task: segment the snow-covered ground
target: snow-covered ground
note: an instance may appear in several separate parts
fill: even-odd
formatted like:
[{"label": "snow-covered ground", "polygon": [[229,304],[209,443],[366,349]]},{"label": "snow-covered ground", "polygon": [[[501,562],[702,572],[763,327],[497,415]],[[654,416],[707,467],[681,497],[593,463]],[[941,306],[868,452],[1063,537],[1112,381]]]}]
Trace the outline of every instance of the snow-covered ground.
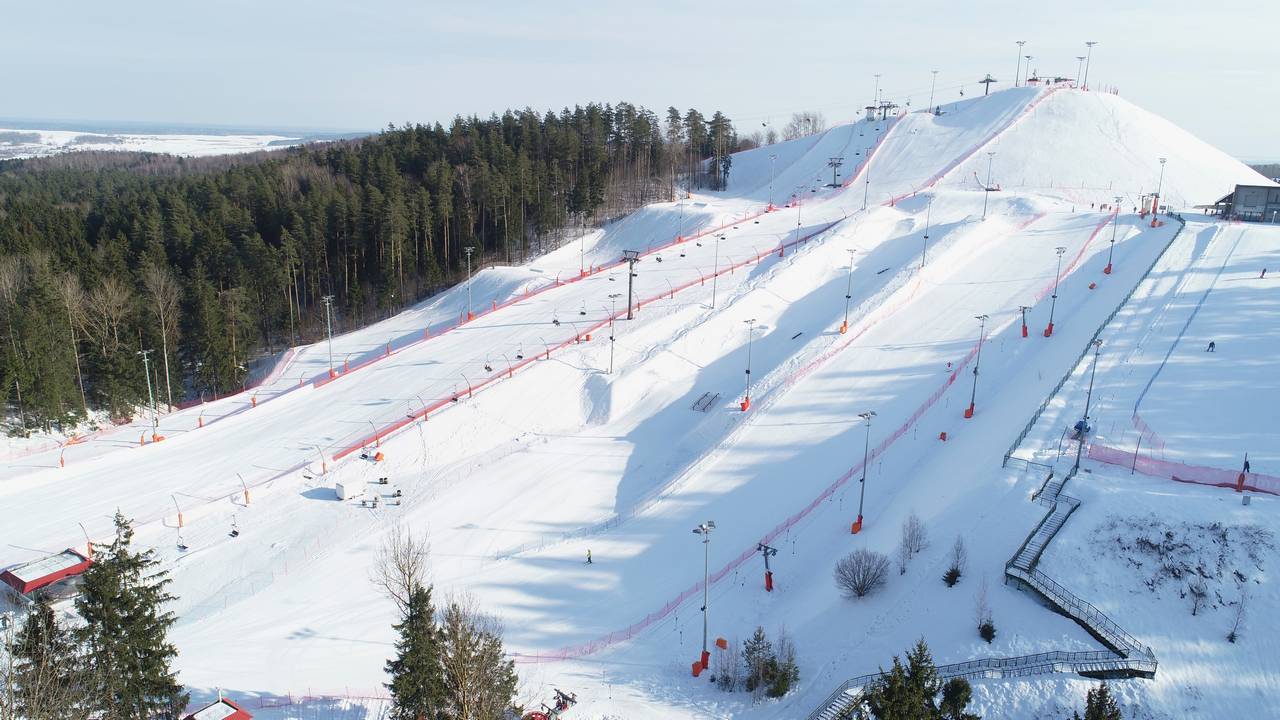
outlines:
[{"label": "snow-covered ground", "polygon": [[[1176,206],[1214,200],[1233,181],[1256,181],[1252,171],[1116,97],[1067,89],[1020,89],[947,106],[942,114],[852,125],[735,156],[729,190],[651,206],[525,266],[478,272],[469,289],[475,319],[455,327],[468,308],[468,288],[461,287],[370,328],[333,338],[333,367],[350,370],[325,381],[330,366],[327,344],[299,348],[252,392],[173,413],[161,418],[166,441],[140,446],[135,424],[62,448],[13,458],[0,470],[0,506],[24,508],[7,514],[0,563],[18,562],[81,541],[77,521],[100,539],[116,506],[140,521],[139,540],[157,547],[174,572],[180,676],[200,697],[222,688],[252,707],[327,694],[329,699],[256,711],[258,717],[377,717],[394,611],[367,580],[381,536],[397,522],[431,535],[432,572],[439,596],[465,592],[503,620],[528,704],[569,688],[583,700],[571,717],[804,717],[843,679],[873,671],[923,635],[939,663],[1050,650],[1095,650],[1097,641],[1075,624],[1002,582],[1004,565],[1044,509],[1027,501],[1045,478],[1000,465],[1009,445],[1065,372],[1077,368],[1021,451],[1045,460],[1085,391],[1078,357],[1095,331],[1142,277],[1179,228],[1152,225],[1127,211],[1159,174],[1158,156],[1170,158],[1164,196]],[[1170,646],[1212,640],[1222,609],[1206,614],[1202,641],[1179,635],[1183,607],[1163,595],[1151,611],[1128,578],[1086,566],[1109,518],[1161,516],[1202,521],[1193,510],[1225,490],[1129,480],[1134,497],[1091,491],[1108,466],[1071,483],[1084,503],[1045,557],[1044,568],[1150,644],[1162,661],[1156,681],[1119,682],[1125,698],[1157,705],[1154,717],[1215,716],[1229,695],[1180,680],[1196,664],[1223,657],[1220,672],[1262,673],[1263,692],[1275,685],[1275,667],[1259,660],[1271,635],[1262,619],[1275,593],[1260,585],[1258,615],[1240,644],[1218,652]],[[1252,303],[1260,326],[1271,298],[1264,283],[1242,279],[1276,245],[1249,228],[1190,223],[1118,319],[1100,364],[1097,428],[1131,421],[1129,396],[1160,363],[1187,314],[1183,299],[1226,262],[1241,262],[1240,296],[1203,302],[1190,328]],[[776,702],[722,693],[689,671],[702,646],[700,521],[717,522],[710,547],[710,634],[732,640],[784,625],[797,642],[802,678],[795,692]],[[885,589],[857,603],[841,598],[830,578],[835,559],[858,547],[892,553],[900,524],[912,512],[926,522],[932,543]],[[977,682],[976,703],[988,717],[1038,717],[1079,705],[1087,682],[1064,678]],[[1178,407],[1183,385],[1217,378],[1244,384],[1266,375],[1211,374],[1176,351],[1142,401],[1149,423],[1171,438],[1196,426]],[[405,502],[372,510],[335,500],[333,484],[387,478]],[[1258,433],[1247,440],[1252,458],[1279,447],[1274,432],[1243,411],[1223,436]],[[1251,365],[1275,350],[1274,340],[1247,344],[1224,331],[1197,330]],[[985,580],[998,634],[992,645],[978,639],[972,618],[977,587]],[[954,589],[941,581],[950,544],[960,535],[969,546],[969,570]],[[623,249],[645,252],[634,280],[637,314],[626,319],[627,269],[615,265]],[[862,533],[854,535],[864,441],[870,446]],[[761,539],[776,547],[774,592],[763,589]],[[386,459],[374,465],[344,450],[375,440]],[[1188,452],[1208,462],[1224,441],[1206,435]],[[974,175],[991,163],[999,190],[985,197]],[[1244,509],[1262,527],[1275,527],[1270,502]],[[827,188],[829,157],[846,157],[839,188]],[[175,503],[182,508],[188,551],[176,550]],[[1106,274],[1113,223],[1118,223],[1112,273]],[[716,397],[704,413],[691,407],[705,394]],[[1123,195],[1119,217],[1100,207]],[[1022,338],[1020,306],[1026,306],[1030,337]],[[748,355],[751,405],[744,413]],[[1244,699],[1232,715],[1261,707]],[[857,414],[876,410],[869,430]]]},{"label": "snow-covered ground", "polygon": [[206,134],[97,132],[70,130],[0,128],[0,160],[46,156],[73,151],[126,151],[156,153],[194,157],[243,153],[286,148],[304,142],[303,137],[269,134]]}]

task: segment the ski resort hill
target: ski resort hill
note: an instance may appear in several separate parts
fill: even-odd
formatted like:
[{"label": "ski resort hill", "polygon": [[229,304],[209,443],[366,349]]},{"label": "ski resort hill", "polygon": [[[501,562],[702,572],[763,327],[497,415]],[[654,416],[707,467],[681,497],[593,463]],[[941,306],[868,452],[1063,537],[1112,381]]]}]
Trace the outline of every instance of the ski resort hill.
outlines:
[{"label": "ski resort hill", "polygon": [[[1165,460],[1233,472],[1248,449],[1257,475],[1277,475],[1277,437],[1246,399],[1275,397],[1263,358],[1275,351],[1273,289],[1255,270],[1280,265],[1274,229],[1131,211],[1158,188],[1171,209],[1211,202],[1237,182],[1262,182],[1249,168],[1122,99],[1065,87],[1014,89],[920,113],[840,125],[821,134],[734,155],[728,189],[649,206],[522,266],[481,268],[470,282],[378,324],[288,352],[258,388],[111,431],[8,461],[0,474],[0,503],[9,508],[1,565],[17,564],[43,553],[106,537],[115,508],[139,520],[138,541],[156,548],[173,573],[180,679],[203,699],[222,689],[264,717],[377,717],[385,701],[383,663],[392,651],[394,610],[367,579],[382,537],[397,524],[430,534],[432,581],[441,596],[470,596],[501,620],[530,705],[556,687],[575,690],[580,717],[809,717],[856,698],[856,677],[875,672],[923,635],[940,664],[970,662],[977,710],[987,716],[1034,718],[1079,705],[1090,675],[1149,676],[1116,684],[1123,701],[1156,717],[1249,715],[1275,686],[1278,671],[1263,650],[1280,637],[1259,620],[1233,645],[1213,635],[1229,610],[1236,554],[1221,563],[1222,600],[1186,630],[1176,582],[1148,590],[1123,553],[1108,557],[1083,531],[1101,525],[1123,540],[1142,533],[1138,513],[1190,528],[1198,506],[1215,503],[1207,517],[1252,539],[1251,612],[1267,618],[1280,600],[1264,569],[1274,556],[1275,505],[1265,492],[1244,509],[1231,489],[1186,486],[1155,474],[1134,480],[1103,448],[1127,451],[1144,431],[1161,434]],[[800,682],[786,698],[752,703],[749,693],[724,693],[689,669],[703,652],[703,546],[689,531],[709,520],[707,630],[737,647],[758,627],[787,630],[799,650]],[[893,554],[903,520],[914,514],[928,530],[928,545],[868,598],[845,600],[831,580],[834,562],[857,548]],[[1063,438],[1088,394],[1095,436],[1082,448]],[[968,545],[969,564],[955,588],[941,582],[955,538]],[[1253,684],[1188,682],[1209,661],[1225,677],[1251,667]],[[972,616],[981,591],[999,630],[991,644],[979,639]],[[1189,385],[1223,397],[1223,406],[1195,416],[1181,392]],[[1095,388],[1086,388],[1094,339],[1103,339]],[[362,489],[365,502],[337,499],[335,484]],[[761,544],[771,548],[772,591],[766,592]],[[1203,357],[1205,337],[1236,361]],[[1096,555],[1108,573],[1072,570]]]}]

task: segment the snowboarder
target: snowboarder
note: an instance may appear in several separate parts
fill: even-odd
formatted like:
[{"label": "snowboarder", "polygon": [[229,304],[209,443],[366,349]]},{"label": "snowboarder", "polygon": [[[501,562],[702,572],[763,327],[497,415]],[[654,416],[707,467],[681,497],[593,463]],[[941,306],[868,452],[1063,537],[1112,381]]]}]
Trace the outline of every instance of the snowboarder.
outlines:
[{"label": "snowboarder", "polygon": [[1251,469],[1250,462],[1245,458],[1243,466],[1243,473],[1250,473]]},{"label": "snowboarder", "polygon": [[1205,351],[1210,353],[1215,352],[1216,348],[1216,341],[1210,341]]},{"label": "snowboarder", "polygon": [[590,549],[587,549],[586,554],[586,564],[592,564],[592,554]]},{"label": "snowboarder", "polygon": [[1260,277],[1260,279],[1265,279],[1266,273],[1267,273],[1267,269],[1263,267]]}]

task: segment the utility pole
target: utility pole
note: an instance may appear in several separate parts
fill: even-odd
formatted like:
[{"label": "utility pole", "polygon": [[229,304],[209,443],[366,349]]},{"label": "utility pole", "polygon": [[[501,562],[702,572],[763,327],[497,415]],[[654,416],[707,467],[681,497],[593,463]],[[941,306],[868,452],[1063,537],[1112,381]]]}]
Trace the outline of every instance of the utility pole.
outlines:
[{"label": "utility pole", "polygon": [[758,543],[757,551],[762,553],[765,567],[765,588],[767,592],[772,592],[773,588],[773,584],[772,573],[769,564],[769,557],[777,555],[777,549],[762,543]]},{"label": "utility pole", "polygon": [[926,221],[925,230],[922,243],[922,255],[921,268],[923,271],[927,257],[927,245],[929,237],[928,233],[930,225],[931,208],[933,197],[931,194],[926,211]]},{"label": "utility pole", "polygon": [[614,321],[616,317],[616,299],[622,296],[620,293],[613,293],[608,296],[611,300],[610,329],[610,355],[609,374],[612,374],[614,363],[614,350],[615,338]]},{"label": "utility pole", "polygon": [[157,412],[152,389],[151,378],[149,367],[149,354],[154,350],[148,349],[137,351],[144,363],[144,373],[146,377],[149,401],[152,417],[153,441],[157,435],[158,421]]},{"label": "utility pole", "polygon": [[934,99],[936,87],[936,80],[939,71],[935,69],[931,71],[932,75],[930,99],[928,107],[928,111],[932,113],[934,110]]},{"label": "utility pole", "polygon": [[873,411],[866,411],[857,415],[865,421],[866,431],[864,443],[864,456],[860,481],[859,505],[857,518],[851,526],[851,534],[857,534],[861,531],[863,523],[863,511],[865,495],[865,488],[869,458],[869,438],[871,422],[877,413]]},{"label": "utility pole", "polygon": [[991,191],[991,185],[992,165],[995,151],[989,151],[987,154],[989,159],[988,168],[988,174],[986,183],[984,187],[984,203],[982,219],[985,220],[987,209],[989,195]]},{"label": "utility pole", "polygon": [[751,375],[751,355],[755,317],[744,321],[748,326],[747,364],[745,374],[745,388],[744,399],[740,404],[740,408],[744,413],[749,409],[750,405]]},{"label": "utility pole", "polygon": [[327,338],[329,361],[329,374],[330,378],[336,377],[336,373],[333,362],[332,337],[332,304],[335,299],[333,295],[325,295],[322,298],[326,313]]},{"label": "utility pole", "polygon": [[1026,73],[1024,77],[1024,86],[1029,84],[1032,70],[1031,63],[1033,59],[1032,55],[1029,54],[1025,56],[1027,61],[1026,66]]},{"label": "utility pole", "polygon": [[1091,60],[1092,49],[1099,41],[1088,41],[1085,43],[1088,48],[1085,65],[1084,78],[1084,89],[1088,90],[1088,77]]},{"label": "utility pole", "polygon": [[864,166],[864,176],[865,180],[864,191],[863,210],[867,209],[869,193],[870,157],[869,155]]},{"label": "utility pole", "polygon": [[1032,307],[1028,306],[1019,306],[1022,321],[1021,332],[1023,338],[1028,338],[1028,328],[1026,320],[1026,312]]},{"label": "utility pole", "polygon": [[1023,40],[1020,40],[1015,42],[1018,47],[1017,68],[1015,75],[1015,88],[1019,86],[1019,78],[1021,74],[1021,66],[1023,48],[1027,41]]},{"label": "utility pole", "polygon": [[991,84],[998,81],[988,73],[979,83],[984,85],[984,96],[989,95],[989,89]]},{"label": "utility pole", "polygon": [[632,320],[634,316],[633,313],[633,281],[636,276],[635,269],[635,264],[640,261],[639,252],[632,250],[625,250],[623,253],[623,260],[628,263],[628,268],[627,319]]},{"label": "utility pole", "polygon": [[702,669],[708,669],[710,654],[708,648],[708,606],[709,574],[709,548],[710,534],[716,527],[715,521],[709,520],[692,529],[693,533],[702,536],[702,542],[704,546],[704,596],[701,610],[704,618],[702,651],[700,660]]},{"label": "utility pole", "polygon": [[1044,337],[1051,337],[1054,327],[1054,315],[1056,308],[1056,301],[1058,297],[1058,290],[1060,281],[1061,265],[1062,257],[1066,250],[1065,247],[1060,246],[1054,249],[1057,255],[1057,270],[1055,276],[1055,280],[1054,291],[1052,295],[1051,308],[1051,312],[1048,324],[1044,332]]},{"label": "utility pole", "polygon": [[840,334],[846,334],[848,330],[848,317],[851,299],[852,274],[854,266],[854,256],[857,250],[855,249],[848,249],[850,256],[845,301],[844,318],[840,330]]},{"label": "utility pole", "polygon": [[1115,208],[1115,214],[1113,218],[1113,235],[1109,244],[1108,262],[1104,270],[1104,274],[1111,274],[1113,269],[1112,264],[1113,255],[1117,232],[1118,222],[1120,211],[1120,201],[1123,197],[1118,195],[1114,196]]},{"label": "utility pole", "polygon": [[839,186],[837,182],[838,168],[842,166],[844,161],[842,157],[831,157],[827,164],[832,170],[833,175],[831,184],[830,186],[834,188]]},{"label": "utility pole", "polygon": [[985,339],[985,322],[988,318],[988,315],[984,314],[974,317],[980,320],[980,333],[973,372],[973,382],[971,394],[971,402],[964,414],[965,419],[973,417],[975,411],[976,397],[976,387],[979,374],[981,350]]},{"label": "utility pole", "polygon": [[475,249],[473,246],[467,246],[463,248],[466,255],[467,275],[467,321],[474,320],[474,315],[472,311],[471,276],[471,258],[472,254]]},{"label": "utility pole", "polygon": [[1088,421],[1091,404],[1092,389],[1094,384],[1100,351],[1102,344],[1101,339],[1096,339],[1091,343],[1095,348],[1095,354],[1086,399],[1086,404],[1081,426],[1076,458],[1075,466],[1078,470],[1082,457],[1082,453],[1085,441],[1085,436],[1088,431],[1089,425]]}]

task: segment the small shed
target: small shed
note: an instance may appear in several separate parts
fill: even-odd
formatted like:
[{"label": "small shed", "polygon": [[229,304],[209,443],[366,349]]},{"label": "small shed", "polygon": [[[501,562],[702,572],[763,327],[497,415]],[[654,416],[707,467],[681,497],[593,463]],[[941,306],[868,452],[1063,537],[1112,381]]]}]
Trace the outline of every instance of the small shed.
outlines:
[{"label": "small shed", "polygon": [[252,720],[252,715],[232,701],[225,698],[220,699],[190,714],[185,716],[183,720]]},{"label": "small shed", "polygon": [[77,576],[85,572],[92,563],[92,559],[73,549],[68,549],[63,552],[37,559],[8,569],[0,574],[0,580],[23,596],[28,596],[35,591],[52,585],[67,578]]}]

